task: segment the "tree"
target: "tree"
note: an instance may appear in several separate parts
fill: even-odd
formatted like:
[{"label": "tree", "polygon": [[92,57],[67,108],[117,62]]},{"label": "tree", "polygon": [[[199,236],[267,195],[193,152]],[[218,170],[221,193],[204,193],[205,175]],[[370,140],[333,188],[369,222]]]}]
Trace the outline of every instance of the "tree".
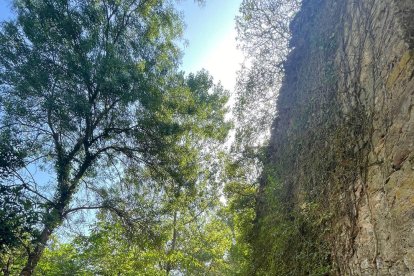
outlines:
[{"label": "tree", "polygon": [[235,114],[237,125],[235,150],[250,155],[263,145],[270,136],[270,128],[276,116],[276,100],[283,76],[284,69],[283,65],[290,51],[289,45],[290,35],[289,25],[300,6],[301,0],[243,0],[240,7],[240,14],[236,18],[236,25],[238,36],[239,46],[244,52],[246,56],[246,61],[239,72],[236,87],[237,100],[235,107]]},{"label": "tree", "polygon": [[[125,179],[110,192],[111,201],[123,202],[118,206],[123,206],[122,212],[129,215],[119,216],[112,210],[100,212],[100,222],[95,227],[91,236],[84,239],[86,257],[97,274],[116,274],[120,271],[126,274],[137,275],[174,275],[178,273],[191,274],[212,274],[216,275],[226,268],[224,257],[230,246],[231,240],[228,228],[220,218],[216,217],[216,212],[219,208],[219,194],[221,182],[220,157],[221,144],[229,127],[228,123],[223,123],[225,98],[219,96],[223,93],[221,86],[213,86],[211,78],[204,72],[185,78],[188,93],[193,94],[193,115],[179,118],[182,124],[187,126],[186,130],[175,137],[175,143],[171,145],[159,166],[145,168],[134,166],[128,167]],[[180,95],[186,95],[186,91],[180,91]]]},{"label": "tree", "polygon": [[238,74],[236,86],[236,100],[233,112],[236,126],[235,140],[232,146],[232,166],[243,172],[244,180],[240,182],[240,176],[230,182],[246,185],[257,185],[263,168],[263,163],[266,158],[266,146],[270,136],[272,125],[277,119],[276,101],[284,72],[284,63],[290,51],[289,42],[291,34],[289,26],[300,6],[302,0],[262,0],[258,1],[250,0],[243,0],[239,9],[240,13],[236,18],[236,26],[238,35],[239,47],[245,52],[246,60]]},{"label": "tree", "polygon": [[30,239],[38,234],[35,226],[38,221],[38,215],[33,209],[31,198],[25,193],[21,185],[16,184],[16,180],[12,177],[14,172],[24,166],[23,161],[25,154],[19,147],[18,141],[13,141],[7,133],[3,133],[0,137],[0,260],[1,270],[4,275],[10,275],[14,269],[13,264],[22,252],[21,247],[30,244]]},{"label": "tree", "polygon": [[[225,192],[228,202],[227,211],[235,242],[229,254],[233,269],[233,274],[241,275],[254,274],[254,252],[256,248],[258,254],[266,255],[264,249],[268,248],[268,244],[263,243],[264,248],[259,247],[255,248],[256,228],[259,219],[257,215],[260,207],[260,200],[263,195],[263,185],[267,174],[265,168],[269,158],[267,146],[273,126],[277,125],[277,118],[276,101],[284,74],[286,60],[291,50],[289,46],[291,36],[290,25],[301,4],[301,0],[243,0],[239,9],[240,13],[236,18],[239,46],[245,52],[246,60],[238,74],[236,89],[236,100],[233,113],[234,113],[236,129],[235,134],[235,140],[232,146],[231,157],[227,162],[226,169],[227,178]],[[269,223],[277,223],[276,220]]]},{"label": "tree", "polygon": [[252,250],[250,240],[252,233],[255,216],[256,201],[257,187],[255,182],[252,183],[252,178],[247,177],[248,172],[246,171],[244,166],[234,162],[233,160],[227,160],[225,166],[226,184],[224,188],[224,193],[227,199],[227,206],[223,211],[225,212],[228,223],[231,230],[233,243],[228,253],[231,275],[251,275]]},{"label": "tree", "polygon": [[220,104],[204,111],[205,121],[198,129],[209,130],[214,140],[215,125],[221,122],[224,113],[223,104],[226,98],[215,94],[201,93],[202,98],[193,99],[191,94],[182,94],[182,77],[175,71],[180,53],[174,42],[182,33],[182,25],[177,14],[168,1],[109,0],[91,1],[68,0],[56,1],[15,0],[14,5],[17,16],[16,20],[3,23],[0,32],[0,103],[4,113],[2,119],[2,130],[21,140],[28,153],[24,163],[45,168],[50,178],[44,181],[28,176],[20,171],[14,172],[14,177],[20,180],[20,185],[36,204],[36,211],[41,213],[40,235],[29,249],[26,263],[20,275],[31,275],[39,260],[50,237],[69,215],[82,210],[109,209],[120,215],[119,209],[112,206],[117,202],[109,200],[106,189],[113,179],[103,179],[108,171],[122,172],[124,164],[133,164],[137,167],[150,167],[156,169],[169,155],[167,151],[176,144],[175,138],[188,127],[181,118],[194,115],[194,103],[214,101]]},{"label": "tree", "polygon": [[82,253],[79,249],[79,247],[76,243],[72,244],[60,243],[56,239],[52,237],[51,242],[49,247],[45,249],[44,253],[35,271],[35,275],[67,276],[74,275],[93,275],[87,266],[87,261],[83,257]]},{"label": "tree", "polygon": [[13,171],[22,166],[22,156],[6,141],[7,137],[0,137],[0,144],[0,206],[0,253],[3,253],[8,247],[12,247],[19,243],[19,238],[21,238],[28,229],[30,224],[30,219],[26,217],[26,210],[29,209],[30,202],[25,201],[21,192],[22,188],[18,186],[6,185],[6,180],[12,175]]},{"label": "tree", "polygon": [[[204,71],[195,75],[191,74],[186,78],[182,77],[183,85],[175,93],[181,104],[187,98],[192,100],[192,104],[186,107],[192,110],[192,116],[185,115],[177,117],[186,130],[176,134],[168,150],[160,157],[162,161],[155,167],[144,167],[133,164],[127,167],[124,176],[118,184],[111,187],[104,196],[106,201],[117,202],[116,206],[99,211],[99,220],[91,229],[91,235],[75,237],[74,243],[79,255],[76,259],[83,260],[84,267],[78,269],[92,274],[116,275],[120,273],[124,275],[174,275],[178,273],[189,274],[217,275],[223,274],[227,266],[225,255],[231,244],[230,231],[223,218],[217,215],[216,211],[220,209],[219,196],[221,181],[221,163],[220,154],[221,146],[230,125],[224,122],[226,96],[221,86],[213,85],[211,78]],[[61,270],[61,264],[44,263],[42,259],[39,269],[35,272]],[[61,248],[66,248],[70,245],[65,245],[48,249],[52,261],[62,254]],[[65,261],[63,266],[70,266],[73,262]],[[175,111],[178,106],[173,105],[169,111]]]}]

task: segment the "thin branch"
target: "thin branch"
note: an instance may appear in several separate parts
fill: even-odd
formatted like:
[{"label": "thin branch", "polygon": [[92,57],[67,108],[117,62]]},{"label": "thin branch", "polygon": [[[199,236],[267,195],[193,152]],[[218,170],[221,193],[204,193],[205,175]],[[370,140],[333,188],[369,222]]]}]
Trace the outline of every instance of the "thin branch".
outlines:
[{"label": "thin branch", "polygon": [[20,180],[22,184],[21,184],[24,188],[30,192],[34,193],[36,195],[46,201],[50,204],[54,205],[53,201],[50,200],[45,196],[40,193],[36,190],[30,187],[30,184],[26,182],[20,174],[15,170],[13,170],[14,173],[16,177]]},{"label": "thin branch", "polygon": [[102,205],[100,206],[81,206],[73,208],[70,209],[64,212],[63,215],[64,217],[71,213],[82,210],[90,210],[105,209],[109,207],[106,205]]}]

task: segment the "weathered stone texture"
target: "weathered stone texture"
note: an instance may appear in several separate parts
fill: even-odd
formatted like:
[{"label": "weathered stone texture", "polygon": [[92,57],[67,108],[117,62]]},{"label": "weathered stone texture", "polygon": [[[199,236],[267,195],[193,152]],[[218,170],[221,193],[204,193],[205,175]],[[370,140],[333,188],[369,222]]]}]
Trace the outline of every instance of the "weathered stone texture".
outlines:
[{"label": "weathered stone texture", "polygon": [[[370,124],[365,126],[367,136],[359,138],[370,146],[365,147],[366,162],[364,168],[365,172],[357,182],[356,189],[362,190],[362,198],[354,202],[357,215],[355,220],[356,228],[353,239],[353,249],[346,264],[341,264],[343,274],[362,275],[414,275],[414,141],[413,99],[414,89],[414,53],[411,48],[411,33],[414,29],[413,19],[406,21],[412,15],[413,1],[371,1],[358,4],[351,0],[347,8],[354,24],[345,31],[345,35],[357,36],[358,45],[352,44],[353,38],[345,48],[346,53],[361,58],[360,73],[352,76],[360,85],[359,99]],[[359,66],[356,62],[351,62],[351,67],[355,68]],[[341,102],[346,107],[346,99]],[[360,55],[355,51],[360,51]]]},{"label": "weathered stone texture", "polygon": [[[335,273],[342,275],[414,275],[414,2],[410,0],[319,0],[311,1],[307,0],[293,25],[293,44],[295,48],[287,62],[286,77],[280,93],[278,105],[279,114],[271,140],[270,150],[273,154],[274,163],[280,163],[281,158],[286,159],[286,148],[292,147],[291,171],[286,173],[284,185],[291,185],[297,206],[314,191],[329,198],[329,207],[335,214],[331,231],[332,257],[336,267]],[[328,116],[322,113],[335,107],[335,112]],[[327,69],[332,70],[334,78],[327,80],[330,75]],[[336,123],[335,130],[326,120]],[[305,122],[303,126],[295,126],[295,122]],[[333,47],[326,47],[326,42],[333,42]],[[332,166],[318,164],[332,161]],[[314,42],[320,38],[324,43]],[[317,140],[311,143],[307,139]]]}]

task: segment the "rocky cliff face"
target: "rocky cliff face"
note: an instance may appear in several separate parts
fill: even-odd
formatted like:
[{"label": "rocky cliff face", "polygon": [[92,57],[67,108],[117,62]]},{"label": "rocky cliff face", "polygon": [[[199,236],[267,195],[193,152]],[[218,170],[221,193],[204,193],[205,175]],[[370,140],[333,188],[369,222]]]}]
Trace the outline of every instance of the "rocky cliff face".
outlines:
[{"label": "rocky cliff face", "polygon": [[[293,34],[291,45],[294,49],[285,64],[286,74],[278,100],[278,116],[274,124],[269,150],[269,155],[259,195],[256,226],[256,238],[266,240],[260,229],[267,225],[288,221],[294,224],[297,230],[295,242],[308,244],[297,249],[296,256],[306,250],[317,252],[319,257],[310,262],[331,263],[328,270],[305,264],[299,264],[307,267],[296,274],[328,273],[335,275],[414,275],[414,1],[408,0],[306,0],[291,26]],[[269,271],[269,262],[258,262],[257,271]],[[274,219],[279,207],[283,206],[283,219]],[[287,251],[278,257],[287,266],[286,271],[292,271],[285,260]],[[256,256],[260,255],[257,247],[262,245],[256,244]],[[278,199],[278,204],[272,203],[274,198]],[[314,256],[310,253],[304,259]]]}]

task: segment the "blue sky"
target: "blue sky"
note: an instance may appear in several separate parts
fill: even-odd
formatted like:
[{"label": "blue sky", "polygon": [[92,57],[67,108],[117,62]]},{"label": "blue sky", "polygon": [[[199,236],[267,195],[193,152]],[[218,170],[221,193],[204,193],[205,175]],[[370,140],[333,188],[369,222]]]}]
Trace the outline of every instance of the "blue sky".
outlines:
[{"label": "blue sky", "polygon": [[6,19],[8,19],[12,16],[10,11],[11,7],[10,6],[11,1],[9,0],[0,0],[0,21],[2,21]]},{"label": "blue sky", "polygon": [[[208,70],[213,76],[216,81],[221,81],[223,85],[226,89],[233,90],[236,78],[236,72],[240,67],[242,60],[242,53],[236,49],[236,43],[235,39],[236,33],[234,29],[234,18],[238,11],[239,6],[242,0],[206,0],[204,5],[201,6],[193,0],[180,0],[177,5],[178,9],[183,11],[186,27],[184,38],[188,41],[188,45],[184,49],[184,53],[182,69],[188,73],[197,71],[203,68]],[[11,17],[10,6],[10,0],[0,0],[0,22]]]},{"label": "blue sky", "polygon": [[201,7],[192,0],[187,0],[178,5],[179,9],[183,10],[186,27],[184,38],[188,40],[189,44],[184,50],[183,69],[188,72],[194,72],[204,68],[208,70],[212,74],[216,81],[221,81],[225,88],[231,90],[234,88],[236,77],[236,72],[240,67],[243,57],[241,53],[236,47],[234,18],[237,14],[241,0],[206,0],[206,4]]}]

